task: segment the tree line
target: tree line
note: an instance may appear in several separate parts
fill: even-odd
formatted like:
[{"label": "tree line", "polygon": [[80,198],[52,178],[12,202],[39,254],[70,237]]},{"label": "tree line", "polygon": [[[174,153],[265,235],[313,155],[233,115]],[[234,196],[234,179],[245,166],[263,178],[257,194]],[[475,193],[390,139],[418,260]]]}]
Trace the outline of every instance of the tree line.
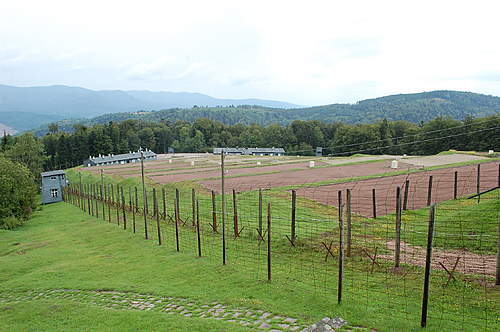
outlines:
[{"label": "tree line", "polygon": [[273,124],[266,126],[256,124],[248,125],[239,124],[229,125],[205,118],[196,119],[192,122],[182,121],[168,122],[170,121],[150,122],[139,120],[127,120],[119,123],[113,122],[91,126],[75,125],[74,133],[61,132],[56,124],[49,126],[49,133],[39,139],[48,157],[44,165],[45,169],[67,168],[81,164],[84,159],[101,154],[117,154],[135,151],[141,147],[150,149],[157,153],[166,153],[169,147],[174,148],[175,152],[211,152],[214,147],[284,147],[288,154],[313,155],[316,147],[323,147],[324,154],[333,156],[359,153],[374,154],[392,154],[427,155],[451,149],[485,151],[500,146],[500,130],[491,128],[500,126],[500,114],[483,118],[466,117],[462,122],[448,117],[439,117],[424,123],[416,124],[406,121],[389,121],[385,120],[372,124],[358,124],[354,125],[338,122],[328,123],[320,121],[294,121],[288,125]]}]

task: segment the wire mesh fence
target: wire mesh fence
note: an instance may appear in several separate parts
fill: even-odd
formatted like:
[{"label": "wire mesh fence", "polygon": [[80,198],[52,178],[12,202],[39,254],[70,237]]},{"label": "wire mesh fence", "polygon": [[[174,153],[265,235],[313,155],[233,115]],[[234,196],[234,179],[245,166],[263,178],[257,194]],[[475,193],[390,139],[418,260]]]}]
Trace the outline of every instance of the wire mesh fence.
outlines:
[{"label": "wire mesh fence", "polygon": [[[66,188],[65,199],[88,213],[161,245],[167,250],[189,253],[206,258],[207,264],[224,264],[254,276],[258,280],[269,280],[294,290],[300,288],[320,294],[336,294],[333,303],[354,303],[368,313],[375,311],[402,316],[416,326],[429,324],[445,327],[452,322],[457,326],[496,331],[499,327],[498,298],[492,293],[495,283],[500,284],[498,266],[500,211],[500,163],[492,162],[478,165],[449,168],[329,184],[303,185],[319,179],[308,179],[298,186],[298,174],[285,178],[270,174],[257,180],[244,177],[226,178],[223,186],[221,179],[204,181],[204,187],[174,189],[170,186],[152,185],[141,187],[117,185],[104,181],[76,184]],[[223,169],[217,172],[221,176],[226,174]]]}]

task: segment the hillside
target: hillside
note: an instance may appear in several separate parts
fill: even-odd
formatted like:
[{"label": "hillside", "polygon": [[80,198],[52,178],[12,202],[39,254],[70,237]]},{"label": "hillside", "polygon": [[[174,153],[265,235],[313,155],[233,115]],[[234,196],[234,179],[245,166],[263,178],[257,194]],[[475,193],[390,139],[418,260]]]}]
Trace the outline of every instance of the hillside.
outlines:
[{"label": "hillside", "polygon": [[[207,118],[231,125],[239,123],[248,125],[254,123],[265,125],[276,123],[283,125],[288,124],[295,120],[318,120],[327,122],[364,123],[373,123],[385,118],[390,121],[404,120],[416,123],[425,122],[440,116],[448,116],[458,120],[462,120],[469,115],[475,117],[482,117],[500,113],[500,98],[496,97],[468,92],[448,91],[433,91],[420,93],[395,95],[365,100],[352,104],[335,104],[305,108],[283,109],[258,106],[216,107],[195,107],[188,109],[175,108],[152,112],[140,112],[107,114],[87,120],[69,120],[59,123],[62,130],[71,131],[74,124],[78,123],[89,125],[107,123],[111,121],[119,122],[129,119],[140,119],[146,121],[168,121],[172,122],[180,120],[191,122],[199,118]],[[38,129],[36,134],[42,134],[46,132],[46,127]]]},{"label": "hillside", "polygon": [[[246,104],[259,105],[270,107],[290,108],[298,106],[288,103],[279,101],[255,99],[220,99],[197,93],[173,92],[134,91],[106,90],[96,91],[79,87],[57,86],[19,87],[0,85],[0,122],[17,130],[23,130],[35,128],[45,123],[49,123],[61,119],[88,118],[106,114],[124,112],[136,112],[142,110],[155,110],[175,108],[190,108],[196,105],[201,106],[222,106]],[[11,114],[19,114],[23,113],[19,119]],[[26,116],[26,112],[34,115]]]}]

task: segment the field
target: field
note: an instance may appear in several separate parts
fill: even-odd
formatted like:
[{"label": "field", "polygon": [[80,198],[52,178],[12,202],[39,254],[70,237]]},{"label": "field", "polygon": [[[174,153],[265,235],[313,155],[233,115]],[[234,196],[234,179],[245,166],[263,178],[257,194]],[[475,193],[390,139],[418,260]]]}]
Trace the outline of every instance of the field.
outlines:
[{"label": "field", "polygon": [[[0,294],[1,330],[51,329],[51,324],[62,330],[85,330],[89,325],[98,330],[228,330],[299,330],[326,317],[343,317],[349,324],[340,330],[420,331],[420,322],[429,212],[426,202],[429,174],[434,175],[432,202],[438,202],[435,223],[427,330],[497,331],[500,327],[499,314],[500,291],[494,284],[500,202],[500,190],[494,190],[470,200],[467,194],[476,192],[477,163],[481,163],[480,190],[490,189],[498,184],[498,160],[486,158],[461,160],[450,169],[448,154],[443,165],[423,166],[409,158],[399,160],[404,169],[393,170],[388,167],[394,156],[361,156],[339,160],[315,157],[257,158],[230,157],[224,208],[220,190],[212,197],[210,190],[217,190],[220,174],[219,159],[204,155],[163,159],[145,164],[147,177],[147,211],[136,164],[105,167],[103,182],[98,168],[68,170],[72,185],[66,195],[66,202],[43,207],[28,224],[18,231],[0,233]],[[402,211],[400,239],[401,251],[399,267],[395,267],[395,188],[407,179],[411,180],[407,210]],[[356,190],[374,187],[377,192],[377,218],[372,218],[372,204]],[[344,206],[341,218],[337,198],[340,189],[345,204],[345,188],[352,189],[351,215]],[[181,182],[157,183],[154,175],[181,173],[185,177]],[[259,193],[261,177],[278,179]],[[453,174],[459,171],[457,199],[453,199]],[[297,196],[293,210],[290,189],[296,189]],[[338,288],[342,284],[342,301],[338,304]],[[317,168],[308,169],[309,160],[315,160]],[[341,262],[343,270],[342,283],[338,279]],[[411,188],[423,188],[425,193],[413,192]],[[228,186],[238,179],[241,187]],[[26,317],[25,311],[33,311],[33,318]]]}]

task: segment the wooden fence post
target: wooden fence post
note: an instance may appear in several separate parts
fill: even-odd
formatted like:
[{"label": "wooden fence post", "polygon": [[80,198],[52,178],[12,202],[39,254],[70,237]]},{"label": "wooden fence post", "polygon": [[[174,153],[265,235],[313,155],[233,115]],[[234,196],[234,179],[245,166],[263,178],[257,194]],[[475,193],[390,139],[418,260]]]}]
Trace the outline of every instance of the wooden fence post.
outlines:
[{"label": "wooden fence post", "polygon": [[372,204],[373,214],[373,218],[376,219],[377,217],[376,199],[376,191],[374,187],[372,190]]},{"label": "wooden fence post", "polygon": [[196,189],[192,188],[192,207],[192,226],[196,226],[196,195],[195,190]]},{"label": "wooden fence post", "polygon": [[107,187],[107,197],[108,215],[108,222],[111,223],[111,197],[112,187],[109,183]]},{"label": "wooden fence post", "polygon": [[234,234],[235,238],[240,236],[239,235],[238,219],[237,200],[236,193],[234,189],[232,190],[233,198],[233,226]]},{"label": "wooden fence post", "polygon": [[291,216],[291,239],[292,245],[294,244],[296,237],[296,190],[292,190],[292,197]]},{"label": "wooden fence post", "polygon": [[175,194],[175,202],[174,200],[175,208],[175,224],[176,244],[176,249],[179,253],[180,250],[179,245],[179,235],[178,226],[180,219],[179,197],[179,191],[176,187]]},{"label": "wooden fence post", "polygon": [[166,194],[165,189],[166,188],[162,187],[162,204],[163,216],[163,220],[167,220],[167,216],[166,199]]},{"label": "wooden fence post", "polygon": [[88,211],[89,215],[93,215],[93,213],[91,205],[90,187],[90,185],[89,184],[86,185],[87,189],[87,197],[88,207]]},{"label": "wooden fence post", "polygon": [[477,193],[478,203],[480,203],[480,196],[481,198],[480,191],[480,169],[481,165],[479,163],[477,166]]},{"label": "wooden fence post", "polygon": [[271,236],[271,219],[272,221],[271,212],[271,203],[268,203],[267,216],[267,263],[268,281],[271,281],[272,277],[272,254],[271,249],[272,251],[271,241],[272,237]]},{"label": "wooden fence post", "polygon": [[405,185],[403,201],[402,210],[407,210],[408,197],[409,191],[410,182],[408,179],[405,181]]},{"label": "wooden fence post", "polygon": [[428,188],[427,205],[428,206],[430,206],[432,202],[432,193],[433,175],[429,176]]},{"label": "wooden fence post", "polygon": [[153,188],[153,198],[154,210],[156,211],[155,215],[157,227],[158,244],[161,245],[162,243],[161,234],[159,213],[158,206],[158,202],[155,188]]},{"label": "wooden fence post", "polygon": [[339,211],[339,251],[338,284],[338,304],[340,304],[342,300],[343,282],[343,274],[344,252],[344,232],[343,209],[344,205],[341,205]]},{"label": "wooden fence post", "polygon": [[454,193],[453,195],[455,201],[457,199],[458,191],[458,173],[456,170],[454,173]]},{"label": "wooden fence post", "polygon": [[138,207],[138,194],[137,187],[134,187],[135,196],[135,200],[133,205],[134,205],[132,210],[133,216],[133,229],[134,235],[136,232],[136,214]]},{"label": "wooden fence post", "polygon": [[211,193],[212,201],[212,227],[215,233],[216,231],[217,233],[217,222],[216,203],[216,198],[215,193],[212,189]]},{"label": "wooden fence post", "polygon": [[[496,262],[496,283],[494,283],[498,286],[500,286],[500,223],[499,221],[497,245]],[[499,168],[500,170],[500,167]]]},{"label": "wooden fence post", "polygon": [[120,224],[120,188],[118,184],[116,186],[116,213],[118,227]]},{"label": "wooden fence post", "polygon": [[352,219],[352,208],[351,203],[352,199],[351,195],[351,191],[350,189],[346,189],[346,204],[347,234],[347,247],[346,256],[350,258],[351,252],[351,245]]},{"label": "wooden fence post", "polygon": [[145,239],[148,239],[148,232],[147,215],[147,208],[146,210],[147,202],[147,190],[144,186],[143,188],[143,209],[144,227]]},{"label": "wooden fence post", "polygon": [[429,288],[431,267],[432,255],[433,238],[434,230],[434,226],[436,211],[436,206],[435,204],[430,207],[428,234],[427,242],[426,259],[425,265],[424,284],[423,297],[422,304],[421,327],[425,327],[427,323],[427,312],[429,296]]},{"label": "wooden fence post", "polygon": [[258,214],[258,226],[259,234],[262,235],[262,221],[263,213],[262,215],[263,210],[262,199],[262,189],[260,188],[259,187],[258,205],[259,209]]},{"label": "wooden fence post", "polygon": [[400,267],[400,258],[401,236],[401,220],[402,214],[401,216],[402,211],[401,202],[401,188],[397,186],[396,193],[396,225],[395,230],[396,234],[395,241],[395,267],[398,268]]},{"label": "wooden fence post", "polygon": [[124,194],[123,185],[121,188],[121,197],[123,221],[123,229],[126,230],[126,207]]},{"label": "wooden fence post", "polygon": [[201,243],[200,229],[199,206],[199,202],[197,198],[196,203],[196,222],[197,236],[198,252],[198,256],[200,257],[202,256]]}]

